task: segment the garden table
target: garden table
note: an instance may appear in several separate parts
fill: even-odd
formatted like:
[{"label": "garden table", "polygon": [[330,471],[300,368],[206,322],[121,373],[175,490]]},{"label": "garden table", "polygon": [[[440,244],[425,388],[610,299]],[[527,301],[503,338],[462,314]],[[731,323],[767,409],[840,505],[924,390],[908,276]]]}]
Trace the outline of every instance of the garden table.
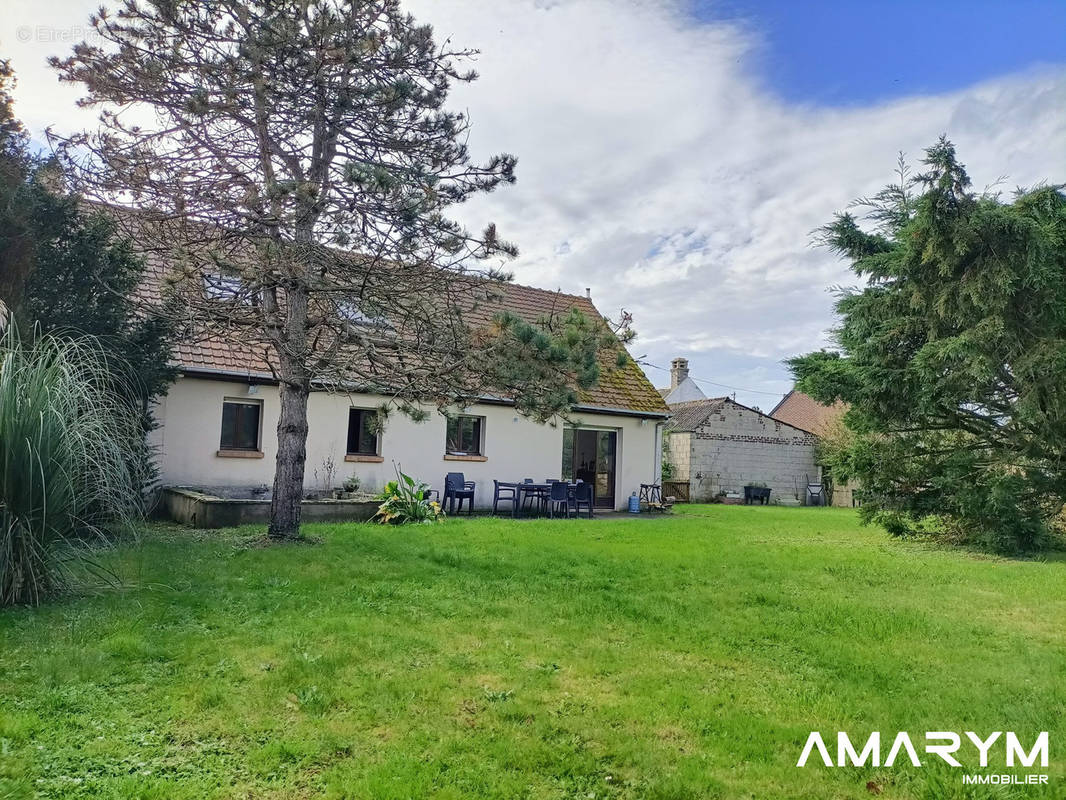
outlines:
[{"label": "garden table", "polygon": [[[547,496],[551,488],[551,483],[543,482],[545,483],[521,483],[517,484],[519,495],[531,496],[536,499],[540,497]],[[578,484],[571,482],[567,482],[568,492],[568,498],[573,499],[574,492]],[[519,503],[519,509],[523,506],[524,498]]]}]

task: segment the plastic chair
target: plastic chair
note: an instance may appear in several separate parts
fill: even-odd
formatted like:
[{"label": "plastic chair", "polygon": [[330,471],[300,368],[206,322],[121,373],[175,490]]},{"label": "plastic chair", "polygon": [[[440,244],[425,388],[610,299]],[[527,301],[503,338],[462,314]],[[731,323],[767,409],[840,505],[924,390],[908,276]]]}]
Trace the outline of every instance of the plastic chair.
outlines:
[{"label": "plastic chair", "polygon": [[518,487],[514,484],[508,483],[503,483],[494,479],[493,515],[498,514],[498,504],[502,501],[511,503],[512,507],[511,513],[512,517],[516,516],[518,511],[519,501]]},{"label": "plastic chair", "polygon": [[[527,488],[523,488],[521,495],[521,506],[523,510],[527,509],[532,510],[534,502],[538,499],[536,491]],[[521,485],[524,487],[534,483],[533,478],[524,478]]]},{"label": "plastic chair", "polygon": [[549,509],[549,514],[553,518],[557,507],[561,506],[565,516],[568,518],[570,514],[570,506],[569,487],[566,483],[559,481],[553,481],[548,492],[547,502]]},{"label": "plastic chair", "polygon": [[593,488],[591,484],[581,482],[575,487],[572,498],[572,505],[575,515],[580,514],[583,507],[587,509],[589,519],[593,518]]},{"label": "plastic chair", "polygon": [[462,512],[463,501],[468,500],[468,513],[472,515],[475,489],[475,482],[466,482],[463,473],[447,473],[445,481],[444,502],[449,504],[448,515],[455,514],[455,501],[459,500],[458,513]]}]

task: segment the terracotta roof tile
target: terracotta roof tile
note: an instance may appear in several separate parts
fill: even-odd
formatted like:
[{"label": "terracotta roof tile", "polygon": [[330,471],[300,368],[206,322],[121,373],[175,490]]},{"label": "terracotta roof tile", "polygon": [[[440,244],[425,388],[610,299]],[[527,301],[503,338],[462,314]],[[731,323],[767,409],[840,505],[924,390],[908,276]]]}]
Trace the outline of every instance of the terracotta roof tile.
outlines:
[{"label": "terracotta roof tile", "polygon": [[[578,390],[580,406],[664,414],[668,414],[669,410],[662,398],[631,357],[623,368],[616,366],[614,353],[603,353],[601,357],[600,369],[601,377],[597,386],[587,390]],[[485,302],[468,316],[468,323],[488,326],[497,313],[509,311],[529,323],[535,323],[545,316],[565,314],[575,307],[591,319],[603,319],[601,315],[588,297],[508,283],[502,283],[494,299]],[[176,349],[178,364],[185,369],[217,372],[242,376],[271,376],[270,355],[218,337],[201,337],[181,342]],[[145,299],[158,302],[161,296],[161,288],[169,271],[168,265],[158,253],[144,253],[147,264],[144,283],[137,293]],[[122,226],[124,234],[135,236],[136,224]]]},{"label": "terracotta roof tile", "polygon": [[846,403],[838,402],[832,405],[824,405],[808,395],[797,390],[791,390],[770,413],[771,417],[785,423],[820,436],[847,411]]},{"label": "terracotta roof tile", "polygon": [[[666,414],[670,410],[634,359],[629,358],[625,367],[618,368],[613,353],[603,351],[600,355],[600,378],[598,384],[590,389],[578,391],[579,405],[595,407]],[[604,319],[589,297],[511,283],[498,284],[497,300],[483,303],[474,315],[468,315],[468,322],[488,326],[496,314],[508,310],[531,325],[548,316],[566,315],[572,309],[576,309],[591,319]]]}]

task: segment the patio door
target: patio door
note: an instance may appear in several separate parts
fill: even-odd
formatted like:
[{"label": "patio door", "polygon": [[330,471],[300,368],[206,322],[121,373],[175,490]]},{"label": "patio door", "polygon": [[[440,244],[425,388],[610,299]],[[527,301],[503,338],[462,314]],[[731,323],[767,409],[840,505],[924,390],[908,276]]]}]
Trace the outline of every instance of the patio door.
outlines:
[{"label": "patio door", "polygon": [[617,444],[617,432],[612,431],[564,428],[562,461],[563,477],[569,480],[582,480],[593,485],[596,507],[612,508],[615,506],[615,479]]}]

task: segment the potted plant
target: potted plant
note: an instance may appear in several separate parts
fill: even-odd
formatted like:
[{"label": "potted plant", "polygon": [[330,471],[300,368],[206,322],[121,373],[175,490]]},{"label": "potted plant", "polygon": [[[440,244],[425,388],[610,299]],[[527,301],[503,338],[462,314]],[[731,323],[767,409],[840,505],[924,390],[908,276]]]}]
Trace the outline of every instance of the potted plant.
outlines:
[{"label": "potted plant", "polygon": [[344,499],[351,499],[358,491],[362,482],[359,477],[355,475],[350,475],[343,481]]}]

